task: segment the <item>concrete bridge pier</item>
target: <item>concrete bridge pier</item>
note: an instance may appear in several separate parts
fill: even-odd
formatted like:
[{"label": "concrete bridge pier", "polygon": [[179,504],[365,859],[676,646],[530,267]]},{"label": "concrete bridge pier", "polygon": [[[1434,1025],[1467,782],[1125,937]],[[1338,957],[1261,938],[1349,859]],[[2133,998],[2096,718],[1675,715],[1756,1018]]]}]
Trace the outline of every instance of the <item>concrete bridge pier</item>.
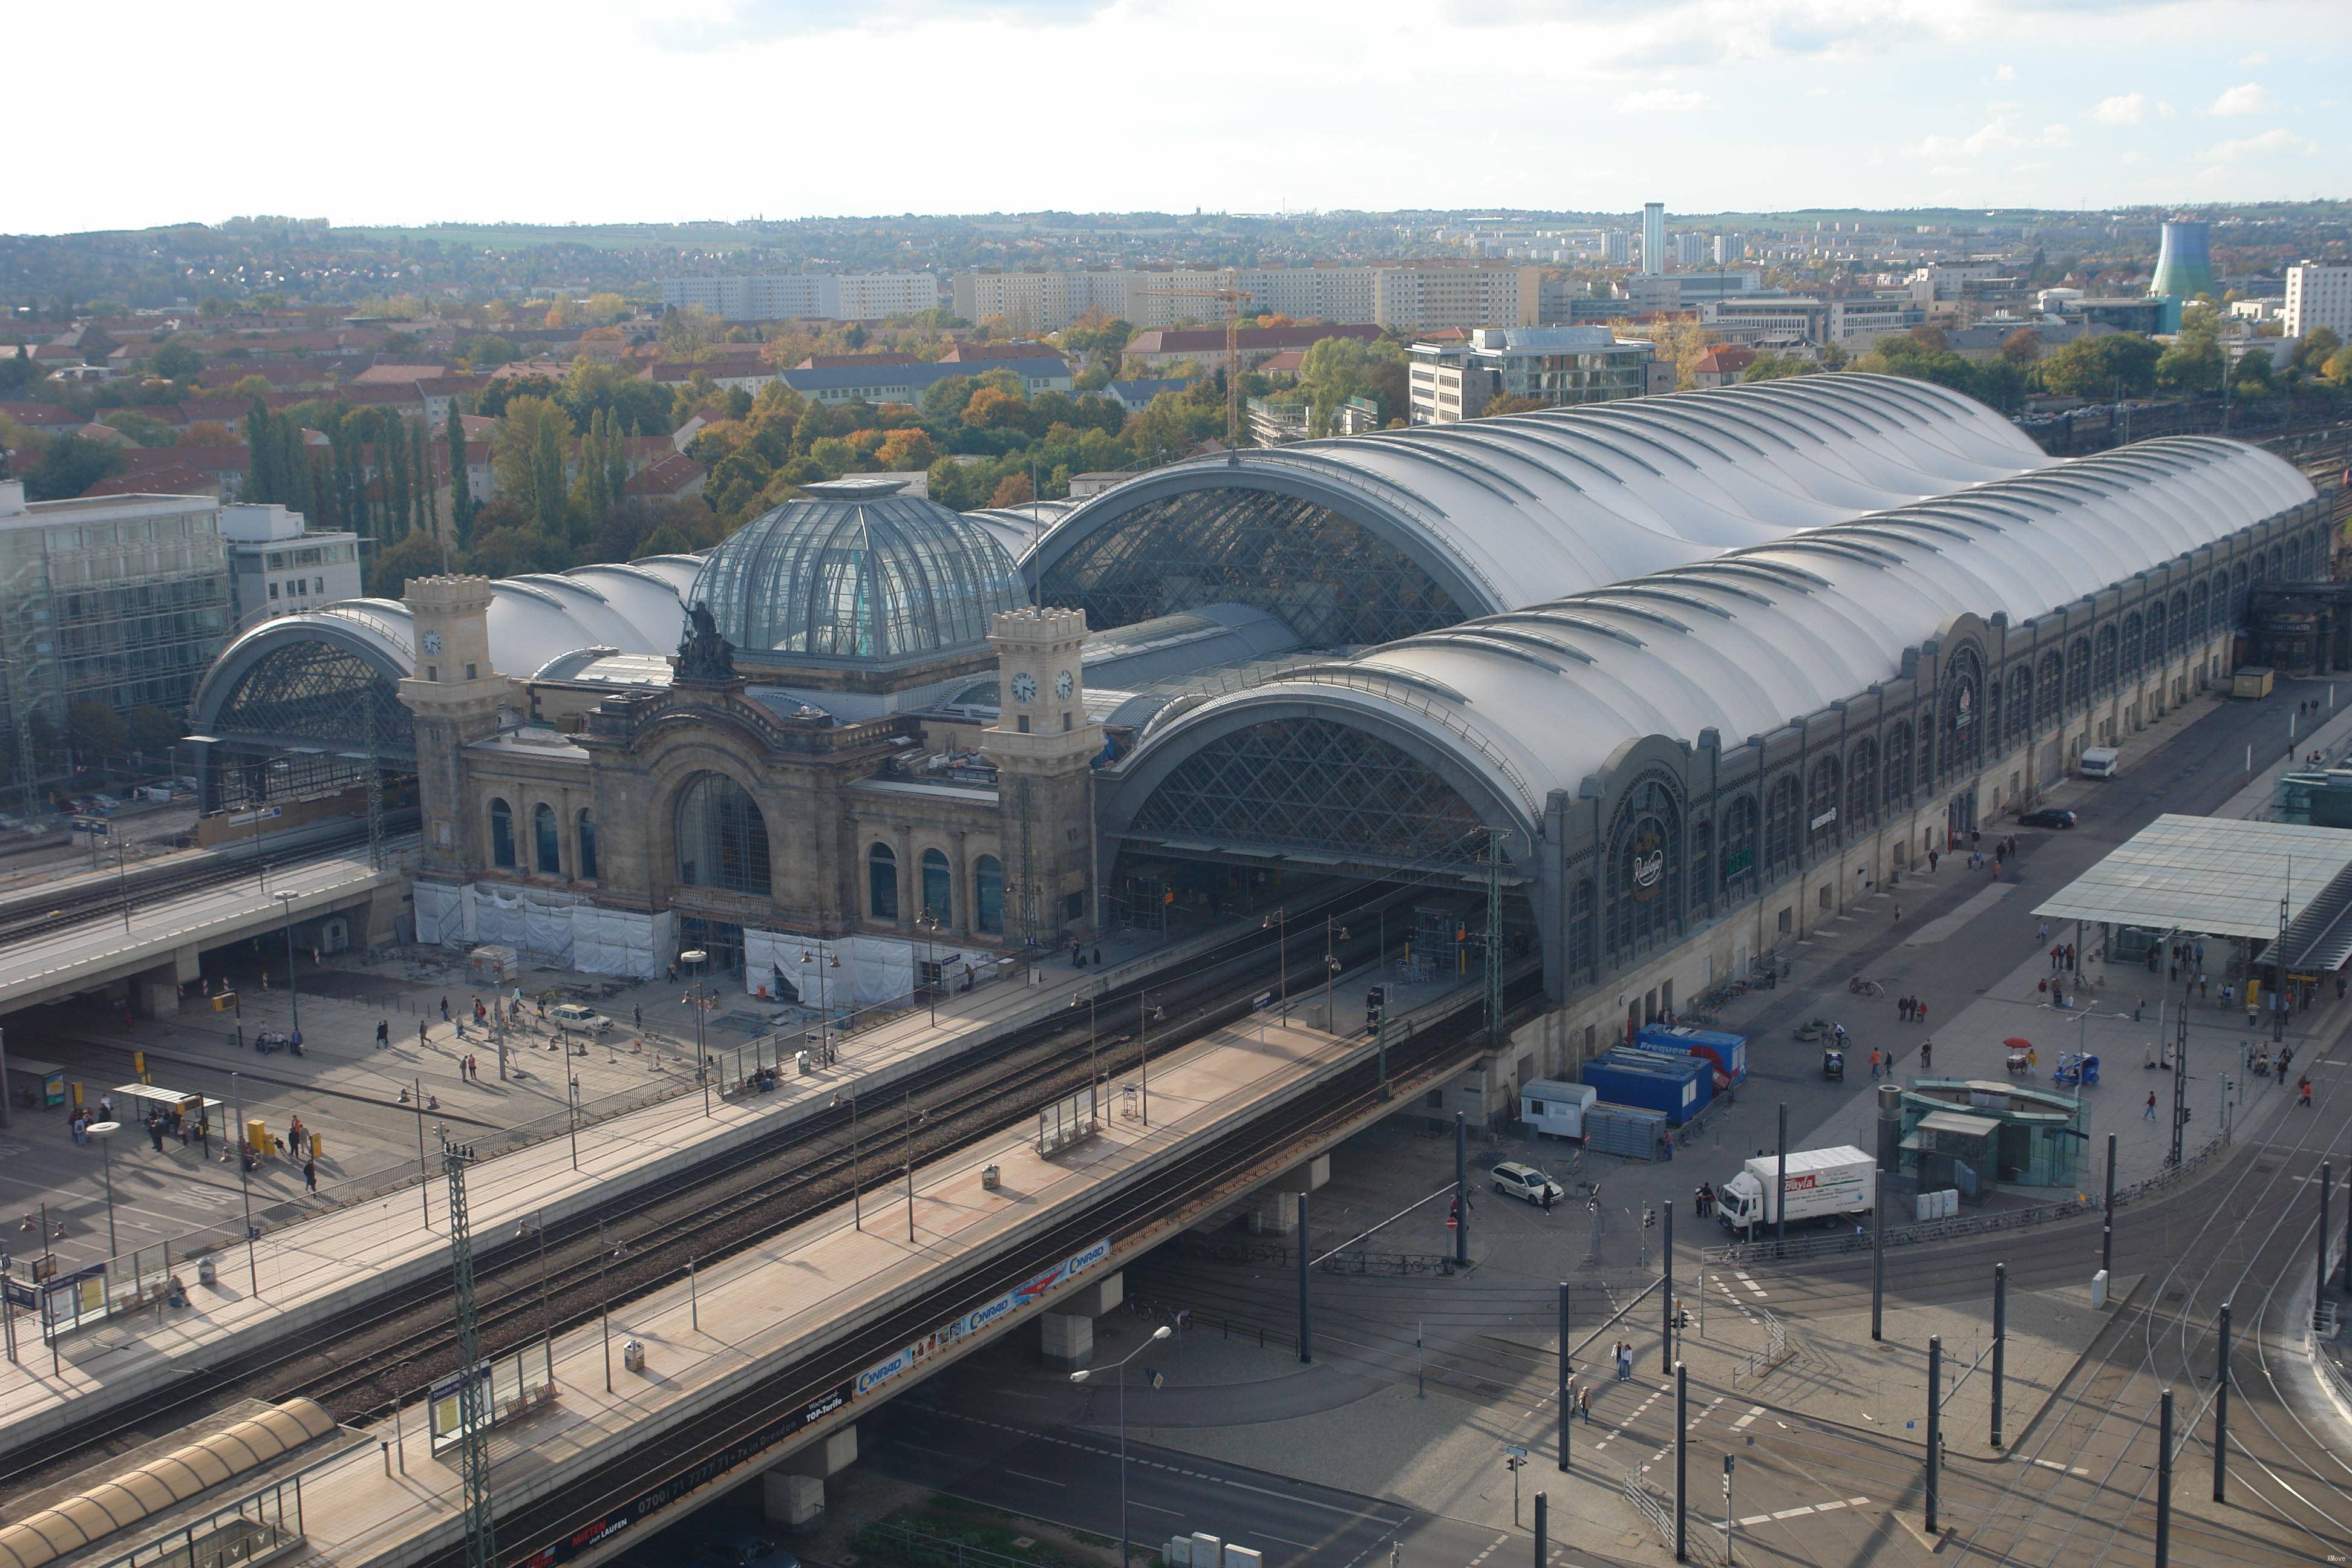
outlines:
[{"label": "concrete bridge pier", "polygon": [[162,1018],[177,1016],[181,1010],[180,989],[183,984],[201,978],[200,950],[193,945],[175,950],[170,961],[133,975],[131,980],[132,1005],[141,1016]]},{"label": "concrete bridge pier", "polygon": [[796,1532],[814,1528],[822,1520],[824,1505],[824,1480],[851,1466],[857,1458],[856,1426],[854,1423],[837,1429],[818,1442],[801,1449],[761,1476],[763,1510],[769,1522]]},{"label": "concrete bridge pier", "polygon": [[1288,1236],[1296,1232],[1297,1217],[1297,1195],[1316,1190],[1328,1183],[1330,1167],[1328,1153],[1321,1154],[1276,1177],[1253,1195],[1248,1215],[1248,1232],[1261,1236]]},{"label": "concrete bridge pier", "polygon": [[1092,1364],[1094,1319],[1117,1309],[1124,1300],[1123,1271],[1092,1283],[1056,1301],[1057,1310],[1040,1314],[1042,1360],[1049,1369],[1066,1373],[1086,1369]]}]

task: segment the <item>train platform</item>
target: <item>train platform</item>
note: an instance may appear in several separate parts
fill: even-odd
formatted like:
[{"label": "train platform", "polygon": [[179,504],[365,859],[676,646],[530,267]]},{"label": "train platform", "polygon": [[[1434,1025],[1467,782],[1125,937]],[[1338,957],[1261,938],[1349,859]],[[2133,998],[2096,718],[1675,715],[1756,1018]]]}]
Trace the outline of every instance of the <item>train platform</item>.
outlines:
[{"label": "train platform", "polygon": [[[200,1286],[194,1259],[159,1241],[131,1257],[136,1236],[126,1228],[109,1289],[141,1304],[65,1336],[51,1352],[19,1310],[17,1363],[0,1365],[0,1424],[8,1448],[136,1401],[184,1371],[292,1334],[367,1300],[446,1268],[446,1194],[437,1158],[415,1153],[448,1139],[489,1147],[493,1128],[468,1111],[491,1087],[459,1079],[464,1050],[436,1016],[423,1051],[413,1038],[378,1052],[372,1011],[320,1031],[315,1002],[303,1003],[314,1043],[298,1064],[273,1055],[265,1072],[299,1070],[390,1109],[410,1142],[395,1175],[401,1185],[303,1213],[298,1165],[269,1160],[255,1189],[259,1238],[206,1237],[216,1280]],[[475,1235],[512,1235],[518,1223],[554,1223],[829,1109],[841,1095],[869,1096],[945,1058],[1048,1018],[1063,1017],[1097,984],[1114,988],[1178,963],[1212,959],[1218,948],[1257,929],[1254,923],[1216,929],[1168,946],[1104,943],[1106,963],[1073,970],[1058,960],[1035,970],[1034,984],[1006,981],[914,1009],[843,1040],[836,1061],[803,1075],[786,1068],[773,1092],[735,1099],[697,1089],[692,1040],[633,1053],[626,1044],[594,1044],[586,1057],[551,1058],[541,1037],[515,1055],[539,1086],[555,1084],[554,1117],[525,1127],[530,1142],[478,1164],[467,1185]],[[235,1166],[207,1163],[170,1139],[158,1157],[134,1123],[115,1138],[112,1178],[121,1197],[155,1174],[169,1182],[184,1160],[233,1222],[241,1213]],[[568,1061],[592,1084],[616,1075],[655,1079],[659,1099],[571,1130],[559,1062]],[[150,1061],[157,1080],[228,1099],[202,1068],[222,1053],[195,1045],[184,1023]],[[68,1158],[89,1167],[86,1198],[96,1194],[100,1151],[66,1142],[61,1114],[30,1119],[59,1145],[47,1176]],[[714,1083],[733,1079],[754,1058],[775,1064],[779,1042],[713,1047]],[[107,1234],[102,1198],[79,1204],[72,1228],[84,1240]],[[188,1289],[188,1307],[171,1310],[147,1294],[176,1274]],[[440,1105],[422,1112],[395,1095],[415,1079]],[[29,1256],[37,1239],[8,1233],[19,1256]],[[1098,1020],[1106,1040],[1123,1031],[1108,1014]],[[491,1079],[493,1058],[480,1050],[480,1076]]]},{"label": "train platform", "polygon": [[[1045,1238],[1072,1210],[1300,1091],[1369,1047],[1261,1014],[1174,1051],[1150,1067],[1147,1126],[1138,1070],[1111,1075],[1097,1131],[1041,1153],[1038,1128],[1024,1122],[864,1195],[856,1210],[843,1205],[677,1283],[613,1308],[608,1321],[556,1336],[548,1358],[554,1394],[535,1398],[536,1363],[502,1401],[492,1441],[495,1494],[512,1502],[543,1496],[637,1446],[677,1436],[761,1376],[792,1369],[858,1330],[870,1330],[945,1272]],[[410,1404],[396,1420],[343,1436],[300,1479],[305,1549],[290,1561],[351,1567],[416,1560],[461,1542],[464,1487],[455,1444],[435,1454],[423,1405]],[[844,1387],[787,1436],[817,1438],[929,1373],[1111,1278],[1119,1263],[1104,1237],[1009,1293],[1003,1302],[966,1313],[844,1379]],[[478,1225],[495,1225],[480,1205],[514,1202],[515,1190],[485,1172]],[[91,1545],[94,1555],[117,1556],[148,1537],[135,1527]],[[506,1533],[499,1546],[507,1556],[558,1546]],[[777,1442],[739,1463],[770,1465],[784,1450]],[[0,1407],[12,1419],[24,1392],[20,1385]],[[666,1489],[664,1505],[688,1496],[691,1487]]]}]

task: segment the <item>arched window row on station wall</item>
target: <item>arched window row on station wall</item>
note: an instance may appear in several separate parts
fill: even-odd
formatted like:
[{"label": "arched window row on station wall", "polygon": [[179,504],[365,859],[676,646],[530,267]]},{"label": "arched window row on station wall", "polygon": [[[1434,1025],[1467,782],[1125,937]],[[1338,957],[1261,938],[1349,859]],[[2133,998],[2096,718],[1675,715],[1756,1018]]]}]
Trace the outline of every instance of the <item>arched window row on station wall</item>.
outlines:
[{"label": "arched window row on station wall", "polygon": [[1913,797],[1914,750],[1912,730],[1909,722],[1898,721],[1884,731],[1885,756],[1885,805],[1890,816],[1908,806]]},{"label": "arched window row on station wall", "polygon": [[975,860],[973,876],[975,898],[974,926],[981,934],[1002,935],[1004,930],[1003,893],[1004,882],[1002,862],[995,855],[982,855]]},{"label": "arched window row on station wall", "polygon": [[2055,728],[2062,721],[2064,713],[2064,658],[2059,652],[2053,649],[2044,654],[2037,668],[2034,679],[2037,705],[2035,726],[2039,731]]},{"label": "arched window row on station wall", "polygon": [[1987,699],[1983,660],[1974,648],[1964,646],[1952,650],[1943,673],[1942,762],[1947,770],[1963,767],[1979,756],[1990,710],[1998,707]]},{"label": "arched window row on station wall", "polygon": [[519,868],[512,810],[506,799],[494,797],[488,803],[488,812],[491,865],[497,868],[513,869]]},{"label": "arched window row on station wall", "polygon": [[1624,960],[1679,935],[1683,927],[1683,809],[1675,791],[1663,777],[1654,773],[1642,776],[1622,796],[1612,818],[1606,847],[1606,949],[1612,961]]},{"label": "arched window row on station wall", "polygon": [[2111,623],[2099,627],[2095,635],[2093,659],[2093,684],[2095,691],[2102,696],[2112,693],[2120,681],[2119,633],[2116,626]]},{"label": "arched window row on station wall", "polygon": [[1840,808],[1842,780],[1838,760],[1834,755],[1822,757],[1814,763],[1806,791],[1804,840],[1809,857],[1835,849],[1843,840],[1843,825]]},{"label": "arched window row on station wall", "polygon": [[2210,592],[2207,581],[2200,580],[2193,585],[2190,595],[2189,626],[2189,638],[2192,643],[2202,643],[2210,630],[2209,616]]},{"label": "arched window row on station wall", "polygon": [[2175,593],[2171,597],[2168,622],[2170,629],[2168,648],[2170,652],[2176,655],[2185,650],[2189,645],[2189,598],[2185,590]]},{"label": "arched window row on station wall", "polygon": [[877,841],[867,850],[866,864],[868,913],[875,921],[896,921],[899,917],[897,856],[889,846]]},{"label": "arched window row on station wall", "polygon": [[1712,915],[1717,906],[1719,868],[1717,858],[1714,825],[1710,819],[1697,818],[1691,826],[1686,880],[1691,906],[1696,910],[1703,906],[1706,912]]},{"label": "arched window row on station wall", "polygon": [[2125,617],[2121,634],[2121,668],[2126,676],[2137,676],[2142,670],[2144,616],[2136,609]]},{"label": "arched window row on station wall", "polygon": [[683,886],[706,888],[765,897],[772,894],[770,841],[763,816],[753,797],[730,776],[704,772],[692,777],[677,795],[674,815],[677,880]]},{"label": "arched window row on station wall", "polygon": [[1775,880],[1798,864],[1801,850],[1801,792],[1799,778],[1791,772],[1773,781],[1768,789],[1764,816],[1764,858],[1767,879]]},{"label": "arched window row on station wall", "polygon": [[533,868],[537,874],[546,877],[560,877],[562,873],[561,833],[557,817],[552,806],[544,802],[534,806],[532,814]]},{"label": "arched window row on station wall", "polygon": [[1301,716],[1270,720],[1212,739],[1173,767],[1138,812],[1139,831],[1347,854],[1393,863],[1451,863],[1478,858],[1484,852],[1483,821],[1476,811],[1438,773],[1396,744],[1331,719]]},{"label": "arched window row on station wall", "polygon": [[1722,813],[1720,881],[1727,901],[1736,901],[1738,897],[1755,890],[1760,884],[1760,816],[1755,795],[1744,793],[1733,796]]},{"label": "arched window row on station wall", "polygon": [[947,856],[939,848],[926,848],[919,857],[921,886],[920,913],[927,919],[942,926],[952,924],[953,914],[952,877]]},{"label": "arched window row on station wall", "polygon": [[1851,831],[1859,833],[1874,826],[1879,818],[1877,789],[1879,781],[1878,747],[1876,741],[1866,737],[1856,742],[1851,750],[1847,772],[1845,813]]},{"label": "arched window row on station wall", "polygon": [[2087,709],[2090,703],[2092,652],[2090,640],[2083,636],[2070,640],[2065,656],[2065,704],[2067,711],[2078,713]]},{"label": "arched window row on station wall", "polygon": [[1092,628],[1104,629],[1218,603],[1249,604],[1282,617],[1308,646],[1377,644],[1457,624],[1476,609],[1460,605],[1404,552],[1335,510],[1303,499],[1234,488],[1210,488],[1148,500],[1076,543],[1043,575],[1042,602],[1084,609]]}]

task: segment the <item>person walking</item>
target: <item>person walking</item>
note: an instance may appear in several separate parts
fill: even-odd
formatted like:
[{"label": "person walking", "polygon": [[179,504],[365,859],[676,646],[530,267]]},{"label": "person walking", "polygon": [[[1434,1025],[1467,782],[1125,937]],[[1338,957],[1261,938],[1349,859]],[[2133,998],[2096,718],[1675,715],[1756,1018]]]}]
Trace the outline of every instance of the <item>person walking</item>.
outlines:
[{"label": "person walking", "polygon": [[311,1193],[318,1191],[316,1159],[306,1158],[303,1166],[303,1173],[307,1190]]},{"label": "person walking", "polygon": [[375,1037],[376,1049],[388,1048],[389,1021],[381,1018],[376,1027]]},{"label": "person walking", "polygon": [[1927,1006],[1924,1000],[1915,1001],[1914,1016],[1914,1022],[1924,1026],[1927,1014]]},{"label": "person walking", "polygon": [[1589,1426],[1591,1419],[1591,1389],[1589,1383],[1580,1384],[1577,1392],[1578,1412],[1581,1419]]},{"label": "person walking", "polygon": [[1932,1039],[1923,1041],[1920,1050],[1920,1066],[1923,1071],[1929,1069],[1932,1064]]},{"label": "person walking", "polygon": [[2298,1080],[2298,1099],[2297,1103],[2300,1108],[2309,1109],[2313,1107],[2311,1081],[2306,1074],[2300,1077]]},{"label": "person walking", "polygon": [[428,1043],[428,1028],[426,1021],[420,1019],[417,1028],[420,1047],[425,1047]]},{"label": "person walking", "polygon": [[2143,1119],[2152,1122],[2157,1119],[2157,1094],[2150,1090],[2146,1101]]},{"label": "person walking", "polygon": [[446,1023],[450,1021],[450,1011],[447,999],[445,994],[439,1000],[439,1010],[442,1021]]}]

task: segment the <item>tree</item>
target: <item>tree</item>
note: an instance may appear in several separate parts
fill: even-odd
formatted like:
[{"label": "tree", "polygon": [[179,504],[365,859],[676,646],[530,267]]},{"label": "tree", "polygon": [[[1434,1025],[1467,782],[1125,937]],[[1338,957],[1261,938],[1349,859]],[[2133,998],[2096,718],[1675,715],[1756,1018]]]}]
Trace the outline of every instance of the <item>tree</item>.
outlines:
[{"label": "tree", "polygon": [[133,752],[151,757],[168,757],[184,732],[184,727],[180,720],[168,711],[153,704],[142,704],[132,710],[128,721],[129,744]]},{"label": "tree", "polygon": [[2113,398],[2119,390],[2124,396],[2147,396],[2153,392],[2156,363],[2165,350],[2142,334],[2117,332],[2076,338],[2040,363],[2039,373],[2043,389],[2057,395],[2095,399]]},{"label": "tree", "polygon": [[1550,406],[1543,398],[1499,393],[1489,397],[1480,414],[1479,417],[1496,417],[1537,411]]},{"label": "tree", "polygon": [[452,500],[451,521],[457,542],[461,548],[470,542],[474,520],[474,501],[471,496],[465,439],[460,414],[453,402],[447,417],[446,437]]},{"label": "tree", "polygon": [[2011,363],[2022,366],[2032,364],[2039,359],[2042,346],[2039,335],[2030,327],[2017,329],[2003,341],[2000,351],[2001,357]]},{"label": "tree", "polygon": [[1402,349],[1387,341],[1367,343],[1353,339],[1334,337],[1318,340],[1305,352],[1297,383],[1308,400],[1310,434],[1328,436],[1339,408],[1356,396],[1379,403],[1384,418],[1402,413],[1403,403],[1390,401],[1396,396],[1396,387],[1385,373],[1391,360],[1401,371],[1405,362]]},{"label": "tree", "polygon": [[2329,384],[2338,388],[2352,387],[2352,345],[2337,350],[2328,357],[2323,368],[2323,374]]},{"label": "tree", "polygon": [[159,419],[133,409],[114,410],[105,421],[109,426],[129,437],[142,447],[152,449],[170,447],[177,443],[176,434]]},{"label": "tree", "polygon": [[2315,326],[2307,331],[2300,342],[2295,352],[2294,363],[2314,373],[2317,373],[2344,344],[2342,338],[2332,329],[2323,326]]},{"label": "tree", "polygon": [[191,380],[204,368],[205,357],[202,353],[183,341],[168,337],[157,346],[150,356],[150,367],[154,374],[166,380],[177,382]]},{"label": "tree", "polygon": [[241,444],[238,433],[227,426],[215,421],[199,421],[191,425],[184,434],[183,444],[197,447],[219,447]]},{"label": "tree", "polygon": [[522,395],[506,402],[492,445],[493,494],[511,496],[528,510],[535,505],[541,469],[542,428],[551,433],[559,455],[574,432],[570,418],[555,402],[546,396]]},{"label": "tree", "polygon": [[127,461],[118,448],[108,443],[68,435],[50,441],[25,477],[26,498],[31,500],[62,500],[80,496],[91,486],[121,471]]},{"label": "tree", "polygon": [[409,578],[435,575],[443,570],[443,556],[439,544],[422,531],[414,531],[376,552],[366,571],[366,591],[371,597],[399,599]]},{"label": "tree", "polygon": [[1762,353],[1752,362],[1741,377],[1743,384],[1822,373],[1824,367],[1817,361],[1791,354]]},{"label": "tree", "polygon": [[1028,504],[1036,499],[1031,480],[1025,473],[1007,475],[997,483],[988,503],[992,508],[1007,508]]},{"label": "tree", "polygon": [[89,698],[72,702],[68,712],[68,730],[72,744],[81,754],[85,765],[97,758],[116,759],[127,756],[132,748],[128,726],[110,706]]},{"label": "tree", "polygon": [[2156,385],[2169,392],[2209,393],[2219,388],[2226,368],[2224,353],[2217,340],[2210,335],[2184,333],[2157,359],[2155,370]]},{"label": "tree", "polygon": [[530,473],[533,524],[548,539],[561,538],[567,531],[566,487],[564,478],[563,437],[558,434],[558,421],[563,421],[560,410],[551,410],[551,416],[539,422]]}]

